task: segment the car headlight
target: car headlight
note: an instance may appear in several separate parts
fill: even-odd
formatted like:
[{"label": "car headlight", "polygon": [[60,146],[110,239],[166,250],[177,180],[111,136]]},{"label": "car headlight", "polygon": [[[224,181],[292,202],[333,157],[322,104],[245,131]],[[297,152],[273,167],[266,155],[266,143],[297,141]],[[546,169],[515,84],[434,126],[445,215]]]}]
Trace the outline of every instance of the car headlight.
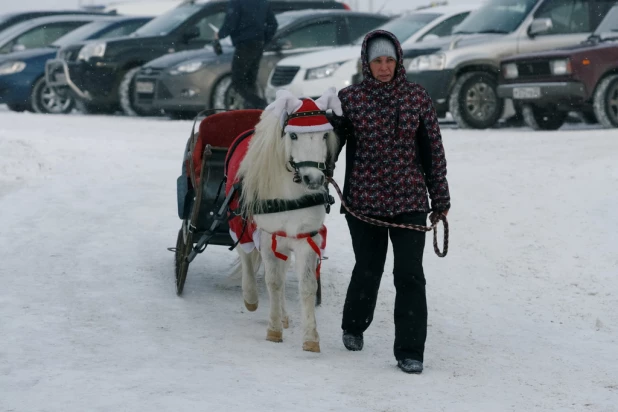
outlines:
[{"label": "car headlight", "polygon": [[443,70],[445,66],[446,60],[446,56],[441,53],[434,54],[422,56],[417,57],[411,60],[408,67],[408,71],[414,72],[427,71],[432,71]]},{"label": "car headlight", "polygon": [[305,77],[306,80],[311,80],[327,78],[333,76],[336,71],[344,62],[337,62],[339,63],[334,63],[307,70]]},{"label": "car headlight", "polygon": [[569,59],[561,59],[559,60],[554,60],[550,61],[550,65],[551,73],[554,75],[563,75],[570,74],[571,72],[571,64]]},{"label": "car headlight", "polygon": [[204,66],[204,61],[191,61],[189,62],[184,62],[178,65],[171,69],[169,73],[173,75],[193,73],[200,69],[200,68]]},{"label": "car headlight", "polygon": [[21,61],[12,61],[14,62],[9,62],[1,64],[0,65],[0,75],[8,75],[18,73],[24,70],[26,66],[26,63]]},{"label": "car headlight", "polygon": [[78,59],[87,61],[94,57],[102,58],[104,56],[106,49],[106,43],[102,42],[98,42],[94,43],[90,43],[82,47],[78,55]]},{"label": "car headlight", "polygon": [[503,77],[506,79],[513,79],[518,77],[519,76],[517,64],[513,63],[509,63],[502,66]]}]

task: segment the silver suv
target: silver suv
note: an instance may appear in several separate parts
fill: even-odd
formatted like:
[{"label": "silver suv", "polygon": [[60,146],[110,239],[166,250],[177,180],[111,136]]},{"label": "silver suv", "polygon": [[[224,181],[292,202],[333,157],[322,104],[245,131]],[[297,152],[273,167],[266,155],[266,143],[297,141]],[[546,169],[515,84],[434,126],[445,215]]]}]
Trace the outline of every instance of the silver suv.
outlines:
[{"label": "silver suv", "polygon": [[501,59],[515,54],[549,50],[577,44],[586,39],[617,0],[489,0],[484,6],[472,13],[454,29],[452,36],[444,40],[423,43],[422,47],[403,51],[409,80],[419,83],[427,89],[440,116],[444,116],[448,110],[460,127],[482,129],[493,126],[501,117],[504,107],[504,100],[499,98],[496,91]]}]

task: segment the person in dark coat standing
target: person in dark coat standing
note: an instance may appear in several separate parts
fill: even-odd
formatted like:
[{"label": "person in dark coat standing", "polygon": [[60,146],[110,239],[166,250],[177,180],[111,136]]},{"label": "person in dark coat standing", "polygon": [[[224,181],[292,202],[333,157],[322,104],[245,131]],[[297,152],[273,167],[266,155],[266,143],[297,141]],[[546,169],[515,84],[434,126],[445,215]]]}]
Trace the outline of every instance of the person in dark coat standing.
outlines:
[{"label": "person in dark coat standing", "polygon": [[[331,118],[341,142],[340,148],[346,144],[346,161],[344,199],[355,212],[390,223],[426,225],[428,212],[446,214],[450,208],[450,197],[446,174],[446,160],[436,113],[431,100],[424,88],[417,84],[407,81],[400,44],[391,32],[376,30],[366,35],[362,47],[361,56],[364,78],[361,83],[344,88],[338,94],[342,104],[343,116]],[[399,368],[408,373],[422,373],[427,324],[426,282],[422,262],[426,234],[415,230],[375,226],[346,214],[356,260],[344,304],[342,324],[344,345],[348,350],[357,351],[363,348],[363,333],[372,322],[380,283],[386,260],[389,236],[392,243],[394,258],[394,281],[396,292],[394,315],[395,329],[394,354]]]},{"label": "person in dark coat standing", "polygon": [[217,40],[230,36],[235,49],[232,65],[232,85],[245,101],[245,108],[255,108],[262,109],[266,107],[266,102],[257,94],[256,83],[261,59],[263,54],[264,46],[272,40],[278,27],[277,21],[268,0],[229,0],[226,15],[222,26],[216,36]]}]

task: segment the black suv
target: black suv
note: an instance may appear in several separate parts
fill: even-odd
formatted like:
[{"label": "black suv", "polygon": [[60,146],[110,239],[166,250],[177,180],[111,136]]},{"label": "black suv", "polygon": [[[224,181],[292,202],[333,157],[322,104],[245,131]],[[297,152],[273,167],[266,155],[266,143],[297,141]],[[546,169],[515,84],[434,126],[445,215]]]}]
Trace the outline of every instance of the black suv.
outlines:
[{"label": "black suv", "polygon": [[[187,50],[203,48],[214,41],[213,27],[220,27],[224,19],[228,0],[210,0],[205,2],[187,2],[156,18],[129,36],[103,41],[96,41],[71,45],[59,50],[57,59],[47,65],[47,78],[52,80],[52,86],[70,86],[82,110],[86,112],[112,112],[120,107],[127,114],[140,113],[140,109],[134,105],[133,98],[134,77],[142,64],[166,54]],[[346,4],[331,0],[270,0],[275,13],[304,9],[347,9]]]},{"label": "black suv", "polygon": [[0,15],[0,32],[19,23],[35,18],[59,15],[81,15],[104,14],[92,11],[78,10],[49,10],[45,11],[34,11],[10,13]]}]

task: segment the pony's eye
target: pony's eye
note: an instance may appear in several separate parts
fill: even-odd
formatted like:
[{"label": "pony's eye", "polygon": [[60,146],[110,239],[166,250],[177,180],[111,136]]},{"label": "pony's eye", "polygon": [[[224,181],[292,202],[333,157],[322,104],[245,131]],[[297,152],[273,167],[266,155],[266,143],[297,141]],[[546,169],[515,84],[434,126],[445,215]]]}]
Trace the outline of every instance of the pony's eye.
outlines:
[{"label": "pony's eye", "polygon": [[323,137],[324,140],[327,140],[329,135],[328,133],[325,133]]},{"label": "pony's eye", "polygon": [[295,133],[291,133],[290,136],[291,140],[297,140],[298,138],[297,134]]}]

